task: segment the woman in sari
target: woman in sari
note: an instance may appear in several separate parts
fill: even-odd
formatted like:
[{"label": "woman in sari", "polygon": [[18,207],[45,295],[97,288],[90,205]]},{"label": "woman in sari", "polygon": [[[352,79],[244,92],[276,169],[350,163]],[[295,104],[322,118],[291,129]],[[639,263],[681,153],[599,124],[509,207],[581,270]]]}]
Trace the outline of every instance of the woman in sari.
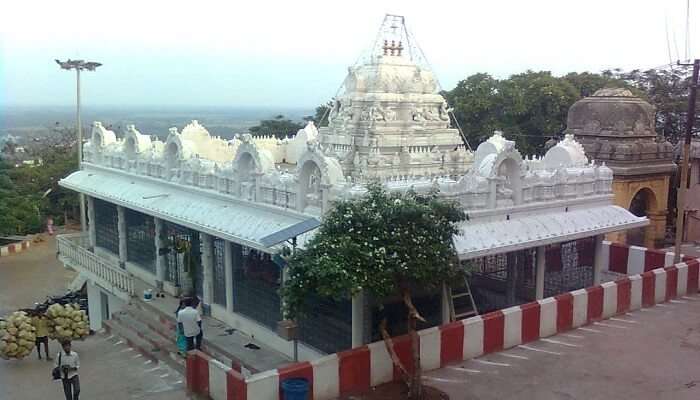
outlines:
[{"label": "woman in sari", "polygon": [[[176,323],[176,343],[178,350],[179,354],[185,356],[187,347],[186,339],[183,328],[181,323]],[[176,319],[177,321],[177,315],[179,311],[185,307],[185,299],[180,297],[180,301],[177,310],[175,311]]]}]

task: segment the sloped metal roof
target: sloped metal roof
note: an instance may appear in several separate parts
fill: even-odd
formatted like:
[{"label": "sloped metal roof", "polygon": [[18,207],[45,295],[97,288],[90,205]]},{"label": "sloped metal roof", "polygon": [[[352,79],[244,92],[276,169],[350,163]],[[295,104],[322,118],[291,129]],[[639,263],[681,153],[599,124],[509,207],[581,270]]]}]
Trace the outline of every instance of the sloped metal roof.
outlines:
[{"label": "sloped metal roof", "polygon": [[458,255],[462,260],[519,250],[544,245],[569,241],[600,234],[646,226],[650,223],[646,217],[637,217],[624,208],[613,205],[600,205],[587,208],[568,211],[561,211],[509,216],[507,220],[505,215],[499,215],[498,219],[491,219],[479,221],[465,221],[460,224],[460,234],[453,238]]},{"label": "sloped metal roof", "polygon": [[268,252],[275,251],[262,243],[261,239],[302,223],[310,218],[299,213],[284,210],[225,197],[214,192],[181,187],[180,185],[146,177],[119,174],[100,169],[78,171],[59,181],[60,185],[69,189],[178,224],[256,249]]}]

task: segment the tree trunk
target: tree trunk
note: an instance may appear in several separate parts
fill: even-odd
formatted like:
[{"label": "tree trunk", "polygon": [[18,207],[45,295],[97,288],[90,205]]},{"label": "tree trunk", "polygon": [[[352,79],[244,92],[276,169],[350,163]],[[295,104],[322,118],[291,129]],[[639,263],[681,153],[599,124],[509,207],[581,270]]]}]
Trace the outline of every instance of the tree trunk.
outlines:
[{"label": "tree trunk", "polygon": [[411,343],[411,349],[413,364],[413,369],[409,383],[409,399],[414,400],[420,400],[423,396],[421,375],[422,375],[420,362],[419,337],[416,328],[417,320],[426,321],[418,312],[412,302],[411,297],[410,290],[406,288],[402,290],[403,300],[408,310],[407,323],[408,333]]}]

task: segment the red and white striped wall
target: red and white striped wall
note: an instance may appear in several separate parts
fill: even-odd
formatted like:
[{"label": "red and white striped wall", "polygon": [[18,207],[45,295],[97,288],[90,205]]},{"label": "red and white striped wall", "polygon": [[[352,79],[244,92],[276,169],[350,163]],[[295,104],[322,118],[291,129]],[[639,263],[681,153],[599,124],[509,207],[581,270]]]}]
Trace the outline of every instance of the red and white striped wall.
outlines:
[{"label": "red and white striped wall", "polygon": [[31,245],[31,241],[26,241],[19,243],[15,243],[0,247],[0,257],[8,256],[15,253],[18,253],[29,248]]},{"label": "red and white striped wall", "polygon": [[[700,279],[700,260],[687,258],[685,262],[663,268],[658,268],[592,287],[571,292],[428,329],[419,332],[420,361],[422,369],[426,371],[533,341],[623,313],[667,301],[673,298],[697,293]],[[301,377],[308,379],[311,387],[309,398],[313,400],[335,399],[341,395],[366,391],[373,386],[400,379],[399,371],[394,368],[384,342],[377,342],[324,357],[311,362],[303,362],[243,378],[240,373],[198,351],[190,352],[187,362],[187,385],[191,391],[210,396],[213,400],[282,400],[280,383],[288,378]],[[409,371],[413,369],[409,337],[402,336],[394,339],[394,350]],[[640,263],[650,257],[665,260],[666,255],[649,255],[638,250],[630,250],[628,257],[634,257]]]},{"label": "red and white striped wall", "polygon": [[[634,275],[643,273],[657,268],[666,267],[673,265],[674,257],[674,253],[660,250],[636,246],[629,246],[621,244],[603,241],[603,270],[628,275]],[[692,258],[681,255],[682,261],[692,260]]]}]

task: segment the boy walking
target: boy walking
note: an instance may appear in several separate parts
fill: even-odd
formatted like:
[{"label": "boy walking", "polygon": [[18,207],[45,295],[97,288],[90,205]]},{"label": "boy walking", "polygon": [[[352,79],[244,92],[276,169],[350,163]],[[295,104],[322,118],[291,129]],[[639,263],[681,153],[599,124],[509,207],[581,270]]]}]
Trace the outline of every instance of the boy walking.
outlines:
[{"label": "boy walking", "polygon": [[66,341],[62,343],[62,349],[57,356],[55,365],[60,368],[63,387],[66,400],[79,400],[80,388],[80,384],[77,370],[78,371],[80,364],[78,354],[71,350],[71,341]]}]

